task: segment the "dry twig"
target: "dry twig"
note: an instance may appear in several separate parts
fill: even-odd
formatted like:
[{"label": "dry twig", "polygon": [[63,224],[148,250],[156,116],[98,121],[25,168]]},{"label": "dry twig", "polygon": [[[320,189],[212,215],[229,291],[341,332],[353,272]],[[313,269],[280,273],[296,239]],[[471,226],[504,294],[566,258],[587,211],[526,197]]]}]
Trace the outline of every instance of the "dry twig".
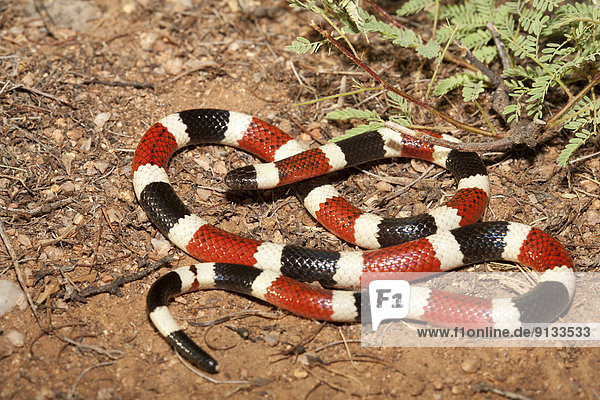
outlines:
[{"label": "dry twig", "polygon": [[96,84],[108,86],[119,87],[131,87],[141,89],[154,89],[155,85],[152,83],[137,82],[119,81],[113,81],[103,80],[73,71],[68,71],[70,74],[81,77],[86,79],[82,82],[85,84]]},{"label": "dry twig", "polygon": [[24,292],[26,296],[28,303],[35,318],[38,324],[42,330],[45,330],[42,325],[41,321],[37,313],[37,307],[32,298],[26,283],[22,272],[20,267],[18,258],[16,253],[13,248],[9,238],[5,230],[4,225],[0,218],[0,237],[4,243],[7,250],[11,258],[12,262],[19,284]]},{"label": "dry twig", "polygon": [[4,211],[8,213],[13,213],[20,214],[32,217],[36,217],[47,214],[52,211],[74,202],[76,200],[73,198],[64,198],[51,203],[44,203],[30,210],[20,209],[0,206],[0,210]]},{"label": "dry twig", "polygon": [[30,92],[50,99],[64,104],[74,109],[76,108],[73,104],[66,100],[60,98],[48,93],[32,87],[21,84],[18,84],[10,88],[10,90],[21,90]]},{"label": "dry twig", "polygon": [[89,372],[93,369],[101,367],[108,366],[114,364],[113,360],[106,362],[102,362],[91,366],[87,368],[83,371],[81,373],[77,378],[73,386],[71,391],[67,397],[69,399],[76,397],[76,390],[78,385],[83,377]]},{"label": "dry twig", "polygon": [[170,255],[164,257],[140,271],[126,275],[122,275],[116,278],[109,284],[101,286],[89,286],[79,292],[75,292],[67,299],[82,301],[86,298],[102,293],[108,293],[120,296],[121,294],[120,287],[127,283],[128,283],[142,279],[149,275],[153,272],[172,262],[174,257]]},{"label": "dry twig", "polygon": [[473,385],[473,392],[478,393],[493,393],[507,398],[513,400],[534,400],[530,397],[514,392],[502,389],[488,385],[481,382]]}]

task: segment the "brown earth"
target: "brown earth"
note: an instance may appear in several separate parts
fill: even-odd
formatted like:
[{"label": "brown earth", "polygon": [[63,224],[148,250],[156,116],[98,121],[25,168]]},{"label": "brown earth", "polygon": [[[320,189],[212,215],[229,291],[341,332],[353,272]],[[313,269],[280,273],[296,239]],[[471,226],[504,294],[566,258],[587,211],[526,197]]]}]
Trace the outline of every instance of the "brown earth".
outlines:
[{"label": "brown earth", "polygon": [[[312,398],[531,398],[535,399],[600,398],[596,374],[600,367],[600,350],[593,348],[364,348],[352,340],[360,339],[360,325],[324,324],[295,316],[246,297],[219,291],[194,293],[178,298],[170,308],[192,338],[209,343],[223,370],[216,379],[248,381],[244,383],[211,383],[188,370],[147,320],[144,297],[151,283],[168,268],[122,286],[119,295],[104,293],[77,302],[73,295],[87,287],[104,285],[145,268],[165,255],[159,235],[135,201],[130,178],[132,152],[145,129],[164,115],[183,109],[209,107],[236,110],[261,117],[306,140],[324,142],[347,127],[326,121],[323,116],[337,105],[337,99],[300,107],[294,103],[338,93],[343,80],[349,88],[353,78],[373,85],[365,75],[335,52],[300,57],[283,49],[298,35],[317,37],[307,26],[311,16],[289,10],[284,1],[248,1],[243,9],[236,1],[203,1],[186,8],[184,1],[117,1],[69,2],[45,1],[51,37],[34,7],[17,2],[0,3],[0,116],[2,123],[0,154],[0,218],[8,240],[0,242],[0,278],[16,281],[15,261],[22,272],[29,292],[38,305],[39,324],[29,309],[0,316],[0,337],[14,330],[24,334],[23,347],[4,346],[0,355],[0,399],[89,398]],[[484,155],[491,177],[493,197],[485,219],[525,222],[549,231],[565,244],[582,270],[597,269],[600,163],[597,156],[561,169],[554,161],[569,138],[562,135],[536,150]],[[288,188],[242,195],[226,193],[222,178],[227,170],[255,161],[251,156],[229,148],[209,146],[179,152],[168,169],[181,197],[218,227],[257,238],[330,249],[351,248],[317,226]],[[412,182],[428,164],[401,161],[373,163],[348,172],[334,182],[360,207],[384,215],[415,214],[442,202],[455,188],[452,176],[436,168],[404,194],[402,187]],[[433,66],[402,51],[356,38],[357,46],[375,70],[415,96],[423,98]],[[485,127],[484,119],[474,106],[452,96],[434,105],[462,121]],[[245,315],[208,328],[192,327],[192,321],[208,321],[245,310],[259,310],[268,315]],[[175,258],[172,266],[182,266],[193,261],[179,250],[167,249]],[[414,120],[423,124],[441,124],[430,115],[415,109]],[[384,112],[385,100],[381,95],[370,100],[368,107]],[[499,130],[503,126],[484,98],[483,106]],[[554,110],[565,99],[549,99],[548,110]],[[578,157],[598,150],[593,143],[579,152]],[[367,97],[345,98],[346,105],[355,105]],[[442,69],[444,76],[458,67],[448,62]],[[482,384],[499,392],[476,392]],[[474,269],[503,268],[491,263]],[[48,207],[34,214],[35,207]]]}]

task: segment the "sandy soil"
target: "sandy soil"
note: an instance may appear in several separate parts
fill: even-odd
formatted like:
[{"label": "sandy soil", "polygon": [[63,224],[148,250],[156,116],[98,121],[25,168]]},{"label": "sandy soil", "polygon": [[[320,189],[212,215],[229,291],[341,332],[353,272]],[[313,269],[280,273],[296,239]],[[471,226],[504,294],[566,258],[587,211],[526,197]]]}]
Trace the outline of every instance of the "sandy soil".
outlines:
[{"label": "sandy soil", "polygon": [[[163,116],[182,109],[209,107],[237,110],[263,118],[308,141],[324,142],[347,127],[326,121],[323,116],[336,106],[336,100],[300,107],[293,103],[338,93],[342,80],[372,81],[337,53],[298,57],[283,48],[299,35],[311,35],[308,15],[290,11],[284,1],[250,2],[242,10],[236,1],[204,1],[185,8],[185,2],[99,0],[88,2],[44,1],[52,22],[50,36],[34,7],[23,2],[0,3],[0,171],[0,216],[13,256],[4,241],[0,241],[0,278],[16,281],[15,260],[38,307],[38,322],[29,309],[0,316],[0,398],[32,399],[190,398],[387,398],[480,399],[525,398],[538,399],[599,398],[600,351],[595,348],[364,348],[351,340],[360,339],[360,326],[348,324],[325,324],[291,315],[249,298],[220,291],[196,293],[177,298],[170,309],[191,336],[210,345],[223,370],[216,378],[248,381],[244,383],[210,383],[186,369],[150,323],[145,312],[145,294],[155,278],[168,271],[168,266],[123,286],[118,293],[104,293],[77,299],[86,288],[101,286],[146,269],[168,253],[174,255],[173,267],[193,262],[179,250],[161,246],[160,236],[135,201],[130,178],[133,150],[146,128]],[[561,135],[538,149],[485,155],[494,194],[485,219],[531,223],[554,234],[565,244],[582,270],[597,270],[600,160],[596,157],[560,170],[554,161],[569,138]],[[179,152],[168,169],[180,195],[195,210],[219,227],[260,239],[332,249],[351,248],[320,228],[305,212],[292,191],[286,188],[258,193],[227,194],[222,178],[229,169],[255,161],[251,156],[229,148],[208,146]],[[337,177],[334,183],[360,207],[384,215],[413,214],[435,206],[456,189],[452,176],[436,168],[404,194],[401,188],[414,180],[428,164],[401,160],[371,163]],[[411,57],[409,53],[372,43],[372,50],[358,37],[356,43],[374,69],[417,97],[423,97],[432,69],[431,64]],[[452,96],[434,106],[461,120],[483,127],[484,121],[476,108]],[[248,310],[262,311],[260,316],[247,313],[207,329],[191,325]],[[22,347],[10,347],[4,337],[13,330],[25,335]],[[423,124],[441,124],[430,115],[415,109],[415,120]],[[385,104],[380,95],[369,102],[371,108],[383,111]],[[484,99],[483,105],[500,131],[503,126]],[[357,104],[366,97],[350,97],[345,104]],[[597,144],[590,144],[580,155],[597,151]],[[489,264],[472,268],[485,270],[504,267]],[[447,64],[443,74],[451,74],[458,66]],[[478,392],[482,386],[498,392]]]}]

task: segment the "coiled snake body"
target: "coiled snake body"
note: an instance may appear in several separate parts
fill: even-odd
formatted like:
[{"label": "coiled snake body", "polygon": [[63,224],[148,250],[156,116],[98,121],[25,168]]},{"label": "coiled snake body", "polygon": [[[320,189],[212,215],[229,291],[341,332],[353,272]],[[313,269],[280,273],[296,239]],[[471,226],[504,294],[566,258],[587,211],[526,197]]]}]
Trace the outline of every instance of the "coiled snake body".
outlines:
[{"label": "coiled snake body", "polygon": [[[479,323],[489,325],[504,323],[549,322],[557,318],[569,304],[574,291],[575,281],[571,257],[561,244],[543,231],[523,224],[507,222],[476,223],[488,204],[489,184],[485,167],[477,155],[430,145],[384,128],[306,151],[285,133],[263,121],[237,112],[209,109],[194,109],[170,115],[148,129],[135,151],[133,163],[133,185],[138,200],[152,222],[175,245],[203,263],[171,271],[157,280],[148,293],[147,304],[150,319],[177,351],[201,369],[211,372],[219,370],[216,361],[193,342],[180,328],[168,311],[167,304],[171,297],[187,291],[216,288],[248,294],[302,316],[333,321],[356,321],[360,319],[360,292],[324,289],[303,282],[318,282],[325,288],[359,289],[363,272],[446,271],[467,264],[491,260],[503,260],[522,263],[542,273],[536,286],[526,294],[514,298],[483,299],[415,286],[411,288],[409,318],[439,324],[458,324]],[[166,169],[171,155],[180,147],[203,143],[230,145],[248,151],[269,162],[231,171],[225,179],[229,187],[254,189],[267,188],[293,183],[364,162],[387,157],[410,157],[428,160],[449,170],[459,182],[457,192],[447,203],[424,214],[398,220],[364,213],[351,205],[329,184],[307,182],[297,187],[309,212],[328,229],[343,239],[372,250],[335,252],[259,241],[235,235],[210,225],[201,217],[191,212],[178,197],[168,179]]]}]

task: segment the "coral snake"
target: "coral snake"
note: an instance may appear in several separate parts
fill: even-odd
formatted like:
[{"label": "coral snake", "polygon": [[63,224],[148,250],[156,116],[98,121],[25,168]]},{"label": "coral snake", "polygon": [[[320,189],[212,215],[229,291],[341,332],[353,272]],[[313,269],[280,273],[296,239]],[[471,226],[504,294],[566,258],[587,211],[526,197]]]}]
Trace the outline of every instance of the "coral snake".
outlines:
[{"label": "coral snake", "polygon": [[[549,322],[557,318],[570,303],[575,287],[572,259],[562,245],[551,236],[536,228],[513,222],[477,222],[487,206],[490,192],[486,169],[478,155],[430,145],[408,136],[383,128],[307,150],[281,130],[261,120],[238,112],[210,109],[193,109],[169,115],[151,127],[142,138],[134,154],[132,171],[135,194],[152,223],[175,245],[203,263],[176,269],[157,279],[147,295],[147,306],[150,318],[158,330],[177,351],[196,366],[210,373],[218,372],[218,363],[186,335],[169,313],[167,305],[170,298],[184,292],[206,289],[224,289],[250,295],[302,316],[331,321],[360,321],[361,304],[360,283],[364,272],[439,272],[478,262],[497,260],[518,262],[542,273],[535,287],[519,297],[494,299],[479,298],[417,286],[411,288],[409,318],[442,325],[478,323],[492,326],[503,323]],[[294,183],[364,162],[391,157],[407,157],[427,160],[448,169],[458,182],[458,190],[446,203],[421,215],[402,219],[384,218],[363,212],[348,203],[332,186],[317,179],[296,185],[306,208],[321,224],[344,240],[371,250],[335,252],[260,241],[232,234],[211,225],[188,209],[176,194],[167,177],[167,164],[173,153],[181,147],[199,144],[224,144],[245,150],[268,162],[230,171],[224,181],[233,189],[263,189]],[[424,132],[451,140],[456,139],[436,132]]]}]

